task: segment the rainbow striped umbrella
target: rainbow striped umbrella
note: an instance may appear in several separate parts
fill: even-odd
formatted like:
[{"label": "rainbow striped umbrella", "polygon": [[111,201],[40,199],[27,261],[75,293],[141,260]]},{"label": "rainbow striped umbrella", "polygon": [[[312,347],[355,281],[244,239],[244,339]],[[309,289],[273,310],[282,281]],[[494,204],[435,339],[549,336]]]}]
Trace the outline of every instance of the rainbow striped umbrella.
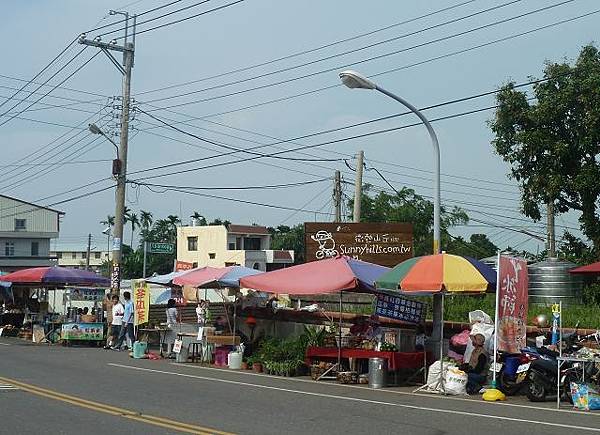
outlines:
[{"label": "rainbow striped umbrella", "polygon": [[399,264],[376,280],[376,289],[402,293],[425,294],[445,292],[454,293],[483,293],[496,287],[496,272],[489,266],[473,258],[443,253],[439,254],[412,258]]}]

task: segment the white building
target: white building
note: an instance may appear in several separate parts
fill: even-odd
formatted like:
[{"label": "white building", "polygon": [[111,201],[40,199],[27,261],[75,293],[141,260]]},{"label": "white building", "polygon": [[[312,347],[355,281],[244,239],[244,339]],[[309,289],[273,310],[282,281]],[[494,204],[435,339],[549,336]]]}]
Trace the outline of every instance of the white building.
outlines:
[{"label": "white building", "polygon": [[50,241],[59,236],[60,218],[64,213],[60,211],[41,206],[0,194],[0,272],[10,272],[25,268],[56,265],[56,258],[50,254]]},{"label": "white building", "polygon": [[177,231],[177,260],[192,263],[195,267],[210,266],[219,267],[237,265],[248,267],[263,271],[275,270],[294,263],[294,250],[270,250],[271,236],[266,227],[253,225],[236,225],[232,224],[227,227],[222,225],[204,226],[189,226],[179,227]]},{"label": "white building", "polygon": [[[87,264],[87,247],[78,247],[54,246],[50,252],[51,256],[56,258],[58,266],[68,267],[78,269],[85,269]],[[89,267],[91,271],[99,272],[103,263],[109,260],[109,252],[94,248],[90,250]]]}]

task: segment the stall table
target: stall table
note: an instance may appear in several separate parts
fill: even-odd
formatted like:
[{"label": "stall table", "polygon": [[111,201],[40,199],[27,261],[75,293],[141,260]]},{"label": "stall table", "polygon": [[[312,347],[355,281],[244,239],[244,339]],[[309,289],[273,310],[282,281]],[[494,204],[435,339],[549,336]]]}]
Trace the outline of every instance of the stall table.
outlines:
[{"label": "stall table", "polygon": [[[422,369],[425,364],[425,352],[402,352],[380,351],[371,350],[356,348],[341,348],[341,359],[359,359],[382,358],[386,359],[388,363],[388,370],[395,372],[401,369]],[[308,347],[306,351],[305,362],[310,367],[313,358],[330,358],[334,359],[338,357],[338,348],[334,347]]]},{"label": "stall table", "polygon": [[138,330],[140,331],[138,332],[143,333],[148,336],[152,334],[157,334],[159,341],[160,357],[164,356],[163,353],[163,346],[166,340],[166,335],[169,330],[168,328],[142,328]]}]

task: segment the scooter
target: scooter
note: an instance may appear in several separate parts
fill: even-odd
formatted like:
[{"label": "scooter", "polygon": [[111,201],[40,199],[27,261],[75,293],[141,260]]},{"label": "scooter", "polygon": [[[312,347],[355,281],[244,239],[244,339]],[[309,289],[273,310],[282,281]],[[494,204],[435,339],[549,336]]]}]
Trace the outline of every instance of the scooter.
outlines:
[{"label": "scooter", "polygon": [[[579,363],[566,363],[562,365],[560,374],[558,372],[557,358],[560,353],[544,348],[538,348],[539,358],[532,360],[530,365],[527,382],[528,380],[527,396],[530,401],[537,402],[544,401],[553,396],[556,397],[557,391],[557,384],[560,376],[560,392],[561,400],[572,402],[570,388],[570,382],[581,383],[584,377],[588,381],[598,381],[599,371],[594,364],[590,364],[584,367],[585,375]],[[564,337],[562,345],[564,350],[571,352],[578,350],[581,346],[577,344],[589,338],[591,336],[580,337],[576,331]]]},{"label": "scooter", "polygon": [[533,360],[538,358],[536,352],[531,352],[527,347],[518,354],[500,352],[498,360],[502,367],[496,367],[500,370],[497,374],[497,385],[498,389],[508,396],[516,395],[528,384],[528,375],[531,363]]}]

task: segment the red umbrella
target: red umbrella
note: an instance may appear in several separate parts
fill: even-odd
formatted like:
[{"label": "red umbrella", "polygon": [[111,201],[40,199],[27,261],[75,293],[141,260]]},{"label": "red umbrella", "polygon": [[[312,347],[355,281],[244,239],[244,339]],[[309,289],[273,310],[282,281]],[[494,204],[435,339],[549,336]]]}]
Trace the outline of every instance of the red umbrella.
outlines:
[{"label": "red umbrella", "polygon": [[87,270],[66,268],[54,266],[55,267],[41,267],[24,269],[6,275],[0,276],[0,281],[23,284],[44,284],[67,285],[87,285],[110,286],[110,280]]},{"label": "red umbrella", "polygon": [[296,295],[307,295],[333,293],[351,290],[373,291],[373,284],[377,278],[386,272],[389,268],[348,258],[344,256],[306,263],[258,275],[250,276],[240,279],[240,286],[270,293],[280,293]]}]

